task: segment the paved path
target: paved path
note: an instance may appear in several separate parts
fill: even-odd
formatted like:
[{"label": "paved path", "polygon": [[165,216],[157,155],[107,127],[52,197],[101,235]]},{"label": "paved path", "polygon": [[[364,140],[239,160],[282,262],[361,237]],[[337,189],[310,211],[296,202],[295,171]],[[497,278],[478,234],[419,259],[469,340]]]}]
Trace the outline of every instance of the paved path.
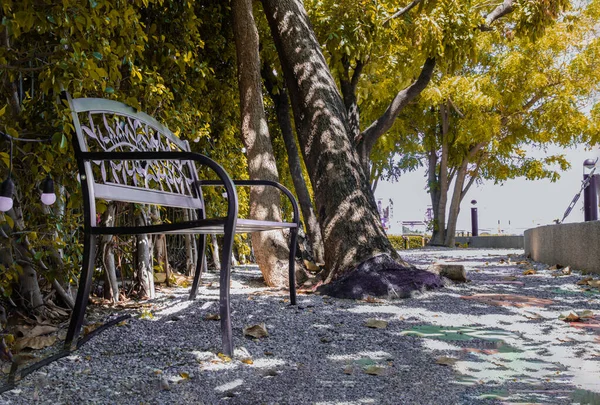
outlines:
[{"label": "paved path", "polygon": [[[426,249],[403,252],[403,257],[423,268],[436,261],[465,264],[470,281],[401,301],[370,300],[358,302],[314,295],[299,295],[299,307],[290,307],[284,293],[262,287],[260,274],[255,268],[235,269],[232,285],[234,334],[237,354],[233,360],[219,356],[219,323],[210,319],[217,310],[218,287],[215,276],[209,274],[196,301],[185,301],[186,288],[171,290],[141,310],[144,316],[103,332],[70,357],[58,361],[26,377],[15,390],[0,395],[0,404],[60,403],[171,404],[376,404],[583,403],[600,404],[600,321],[600,294],[598,288],[577,285],[585,277],[576,272],[564,275],[541,264],[524,262],[519,250]],[[264,323],[270,336],[259,339],[244,338],[242,330],[245,326]],[[585,316],[580,322],[565,322],[558,318],[571,312]]]}]

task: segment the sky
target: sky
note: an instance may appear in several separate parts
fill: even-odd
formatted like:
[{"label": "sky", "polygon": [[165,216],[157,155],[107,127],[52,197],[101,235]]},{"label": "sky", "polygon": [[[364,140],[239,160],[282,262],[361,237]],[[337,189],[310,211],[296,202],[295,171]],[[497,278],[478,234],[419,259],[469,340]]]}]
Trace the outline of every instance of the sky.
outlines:
[{"label": "sky", "polygon": [[[480,185],[474,184],[462,201],[456,231],[471,231],[471,220],[470,216],[471,200],[477,200],[479,232],[487,231],[492,233],[521,234],[527,229],[542,225],[552,224],[555,219],[561,219],[576,194],[580,191],[583,174],[583,160],[590,158],[596,159],[600,154],[598,150],[587,150],[583,144],[574,149],[549,148],[548,154],[563,153],[572,165],[569,170],[561,173],[561,178],[553,183],[548,180],[529,181],[522,178],[507,181],[500,185],[496,185],[491,181],[487,181]],[[427,207],[431,205],[431,199],[425,189],[426,183],[426,173],[424,168],[414,172],[405,174],[395,183],[380,181],[375,193],[375,197],[382,200],[382,207],[388,207],[390,198],[393,202],[393,216],[388,234],[400,234],[400,221],[423,221]],[[583,192],[577,204],[564,222],[583,222]],[[596,173],[600,173],[600,164]],[[536,151],[537,156],[543,152]]]}]

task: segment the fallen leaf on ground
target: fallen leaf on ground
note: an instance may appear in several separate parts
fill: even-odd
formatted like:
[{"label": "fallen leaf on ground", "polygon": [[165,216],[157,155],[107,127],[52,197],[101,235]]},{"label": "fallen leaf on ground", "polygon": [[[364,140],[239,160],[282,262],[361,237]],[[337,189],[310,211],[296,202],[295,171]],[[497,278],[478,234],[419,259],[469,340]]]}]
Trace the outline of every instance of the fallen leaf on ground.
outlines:
[{"label": "fallen leaf on ground", "polygon": [[385,370],[385,368],[374,365],[370,365],[372,366],[368,366],[363,369],[364,373],[371,375],[375,375],[379,376],[384,374]]},{"label": "fallen leaf on ground", "polygon": [[549,270],[557,270],[562,268],[564,266],[557,264],[554,265],[550,267],[549,266]]},{"label": "fallen leaf on ground", "polygon": [[594,313],[590,310],[585,310],[580,313],[577,314],[583,319],[590,318],[594,318]]},{"label": "fallen leaf on ground", "polygon": [[387,328],[389,322],[384,320],[381,320],[373,318],[370,318],[366,320],[365,325],[366,326],[370,328],[384,329]]},{"label": "fallen leaf on ground", "polygon": [[528,269],[523,272],[523,275],[532,275],[536,274],[536,270],[532,269]]},{"label": "fallen leaf on ground", "polygon": [[189,373],[185,372],[180,372],[179,374],[182,379],[186,380],[190,378]]},{"label": "fallen leaf on ground", "polygon": [[580,285],[588,285],[588,282],[593,281],[593,278],[591,277],[587,277],[583,279],[576,282],[578,283],[575,284]]},{"label": "fallen leaf on ground", "polygon": [[245,364],[251,365],[253,364],[253,360],[250,358],[244,358],[240,361]]},{"label": "fallen leaf on ground", "polygon": [[351,375],[353,372],[353,367],[350,365],[349,365],[345,367],[344,368],[343,370],[344,374]]},{"label": "fallen leaf on ground", "polygon": [[445,356],[441,356],[436,359],[436,363],[441,365],[450,366],[454,365],[458,360],[458,359]]},{"label": "fallen leaf on ground", "polygon": [[203,318],[206,320],[220,320],[220,315],[218,314],[208,314]]},{"label": "fallen leaf on ground", "polygon": [[365,302],[370,303],[380,303],[384,302],[382,300],[371,296],[367,296],[364,300]]},{"label": "fallen leaf on ground", "polygon": [[218,353],[217,356],[224,362],[231,362],[232,358],[222,353]]},{"label": "fallen leaf on ground", "polygon": [[26,348],[30,348],[36,350],[38,350],[52,345],[57,341],[57,336],[39,336],[35,337],[27,337],[16,340],[14,347],[15,351],[19,351]]},{"label": "fallen leaf on ground", "polygon": [[586,283],[590,286],[596,288],[600,288],[600,280],[590,280]]},{"label": "fallen leaf on ground", "polygon": [[577,314],[573,313],[569,313],[569,315],[565,316],[560,315],[559,319],[566,322],[580,322],[581,320],[580,316]]},{"label": "fallen leaf on ground", "polygon": [[525,265],[530,263],[527,261],[519,261],[515,263],[518,265]]},{"label": "fallen leaf on ground", "polygon": [[249,336],[256,338],[266,337],[269,336],[269,335],[266,329],[266,325],[263,323],[259,324],[245,327],[243,330],[244,335]]},{"label": "fallen leaf on ground", "polygon": [[561,270],[562,274],[566,275],[570,275],[571,273],[571,268],[568,266],[566,267]]},{"label": "fallen leaf on ground", "polygon": [[23,327],[16,328],[24,337],[35,337],[49,334],[58,330],[58,328],[54,326],[46,325],[38,325],[30,329]]}]

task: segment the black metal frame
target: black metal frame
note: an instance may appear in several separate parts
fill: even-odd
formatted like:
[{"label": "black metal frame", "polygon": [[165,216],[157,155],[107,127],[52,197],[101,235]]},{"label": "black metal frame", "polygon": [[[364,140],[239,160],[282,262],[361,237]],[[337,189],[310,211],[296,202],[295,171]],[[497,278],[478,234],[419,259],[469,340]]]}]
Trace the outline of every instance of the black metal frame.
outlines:
[{"label": "black metal frame", "polygon": [[[231,257],[235,232],[238,218],[238,199],[235,186],[271,186],[277,188],[289,198],[293,207],[293,218],[291,223],[281,223],[283,227],[264,225],[265,230],[285,227],[290,229],[289,283],[291,304],[296,305],[295,274],[295,255],[298,231],[300,224],[298,205],[291,192],[282,185],[274,181],[258,180],[232,180],[222,166],[205,155],[186,151],[122,152],[83,152],[75,135],[73,140],[81,181],[84,204],[84,253],[82,271],[79,282],[79,287],[65,342],[65,349],[73,350],[78,347],[72,343],[78,336],[82,327],[89,296],[94,268],[95,250],[98,235],[110,234],[110,235],[158,233],[191,230],[200,236],[197,240],[198,251],[202,253],[198,258],[195,275],[190,294],[189,299],[195,299],[200,278],[206,258],[206,234],[215,232],[205,229],[216,225],[223,226],[224,241],[222,251],[220,279],[220,313],[223,353],[232,357],[234,349],[230,313],[230,297],[229,293],[230,283]],[[194,186],[204,208],[201,186],[224,186],[227,193],[227,217],[206,219],[204,210],[196,210],[198,219],[170,224],[134,226],[93,227],[91,217],[91,205],[96,203],[91,200],[89,187],[85,177],[85,162],[103,161],[149,160],[175,160],[192,161],[213,170],[220,179],[219,181],[198,181]],[[119,201],[118,196],[114,196],[113,201]]]}]

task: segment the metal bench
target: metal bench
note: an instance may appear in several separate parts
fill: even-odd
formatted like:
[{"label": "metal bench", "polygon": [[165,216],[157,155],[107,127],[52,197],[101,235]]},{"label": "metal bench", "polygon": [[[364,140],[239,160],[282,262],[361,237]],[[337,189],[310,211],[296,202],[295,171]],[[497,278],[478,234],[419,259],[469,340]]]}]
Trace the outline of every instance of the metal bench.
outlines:
[{"label": "metal bench", "polygon": [[[297,203],[290,191],[274,181],[232,180],[222,166],[205,155],[190,152],[189,143],[180,139],[155,119],[120,102],[95,98],[72,98],[65,91],[63,95],[71,110],[75,133],[73,143],[80,176],[84,205],[84,248],[83,263],[76,300],[65,342],[65,349],[72,349],[81,329],[91,288],[96,243],[99,235],[171,234],[197,234],[198,260],[189,299],[195,298],[205,257],[206,234],[224,234],[220,274],[220,314],[223,354],[233,356],[233,345],[229,295],[231,256],[235,233],[246,233],[278,229],[290,229],[289,277],[290,299],[292,305],[296,304],[295,277],[295,253],[299,219]],[[145,204],[191,210],[196,214],[193,220],[143,226],[99,226],[96,216],[98,200]],[[274,186],[288,197],[293,207],[293,218],[291,222],[262,221],[238,218],[238,200],[236,186]],[[227,217],[207,218],[202,191],[203,186],[223,186],[226,192]],[[212,169],[218,180],[199,180],[198,165]]]}]

